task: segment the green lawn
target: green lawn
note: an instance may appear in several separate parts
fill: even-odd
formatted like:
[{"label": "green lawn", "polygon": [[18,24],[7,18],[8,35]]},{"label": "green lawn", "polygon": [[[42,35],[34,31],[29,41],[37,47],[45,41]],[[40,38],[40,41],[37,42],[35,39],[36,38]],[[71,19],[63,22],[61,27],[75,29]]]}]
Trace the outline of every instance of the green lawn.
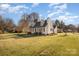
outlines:
[{"label": "green lawn", "polygon": [[46,55],[47,56],[61,56],[66,55],[64,56],[68,56],[72,55],[70,56],[75,55],[73,56],[78,55],[79,57],[79,34],[77,33],[71,34],[73,33],[68,33],[68,36],[64,36],[64,33],[62,33],[57,35],[53,35],[49,36],[51,35],[45,36],[31,36],[33,37],[28,36],[25,34],[0,34],[0,55],[3,55],[1,56],[5,55],[20,56],[29,56],[27,55],[32,56],[40,56],[38,55],[42,56],[40,55],[44,56]]}]

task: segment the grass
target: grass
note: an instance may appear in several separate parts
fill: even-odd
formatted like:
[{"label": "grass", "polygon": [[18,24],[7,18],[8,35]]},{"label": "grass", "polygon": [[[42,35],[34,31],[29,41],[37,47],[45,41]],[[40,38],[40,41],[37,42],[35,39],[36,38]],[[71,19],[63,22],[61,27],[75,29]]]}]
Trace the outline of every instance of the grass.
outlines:
[{"label": "grass", "polygon": [[0,55],[3,56],[7,56],[5,55],[10,56],[79,56],[79,33],[73,33],[75,34],[69,33],[68,32],[68,36],[64,36],[64,33],[59,33],[58,35],[54,35],[48,36],[50,35],[46,36],[31,36],[33,37],[28,36],[25,34],[16,34],[12,33],[10,34],[0,34]]}]

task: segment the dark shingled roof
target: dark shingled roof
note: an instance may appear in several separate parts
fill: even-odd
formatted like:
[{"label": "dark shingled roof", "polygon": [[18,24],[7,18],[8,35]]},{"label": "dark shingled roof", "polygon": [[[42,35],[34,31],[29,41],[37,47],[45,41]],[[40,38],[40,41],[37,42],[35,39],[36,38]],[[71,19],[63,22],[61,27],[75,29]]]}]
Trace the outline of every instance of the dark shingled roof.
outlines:
[{"label": "dark shingled roof", "polygon": [[31,28],[35,28],[44,27],[47,25],[47,20],[45,20],[43,25],[41,27],[41,23],[43,22],[39,21],[41,22],[36,22],[34,26],[31,26]]},{"label": "dark shingled roof", "polygon": [[47,21],[46,19],[43,25],[44,28],[47,24]]}]

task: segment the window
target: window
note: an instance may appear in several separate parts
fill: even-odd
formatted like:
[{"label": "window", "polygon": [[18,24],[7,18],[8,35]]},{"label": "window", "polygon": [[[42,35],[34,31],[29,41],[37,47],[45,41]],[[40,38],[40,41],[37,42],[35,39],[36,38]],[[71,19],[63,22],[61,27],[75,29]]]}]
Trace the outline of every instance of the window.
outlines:
[{"label": "window", "polygon": [[35,27],[35,31],[36,33],[36,29]]},{"label": "window", "polygon": [[50,30],[51,31],[53,31],[52,27]]},{"label": "window", "polygon": [[45,32],[45,28],[43,28],[43,32]]}]

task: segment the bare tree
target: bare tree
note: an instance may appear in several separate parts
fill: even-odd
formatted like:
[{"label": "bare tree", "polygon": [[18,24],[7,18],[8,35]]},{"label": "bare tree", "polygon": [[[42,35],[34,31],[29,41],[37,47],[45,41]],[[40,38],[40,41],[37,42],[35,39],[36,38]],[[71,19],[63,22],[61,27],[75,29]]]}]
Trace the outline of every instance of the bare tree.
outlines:
[{"label": "bare tree", "polygon": [[7,32],[13,32],[14,30],[15,25],[12,19],[7,18],[5,22],[5,28]]},{"label": "bare tree", "polygon": [[55,26],[56,24],[59,30],[58,32],[63,32],[64,30],[65,23],[62,21],[56,20],[55,22]]},{"label": "bare tree", "polygon": [[77,27],[77,31],[79,34],[79,24]]},{"label": "bare tree", "polygon": [[0,15],[0,33],[4,33],[4,27],[5,25],[3,17]]},{"label": "bare tree", "polygon": [[69,28],[73,34],[76,30],[76,29],[75,25],[71,24],[69,24],[68,26],[68,30]]},{"label": "bare tree", "polygon": [[34,25],[34,22],[38,21],[39,17],[38,13],[32,12],[34,13],[28,14],[30,15],[26,14],[23,14],[20,21],[19,20],[18,27],[19,27],[21,31],[25,33],[30,32],[30,25]]},{"label": "bare tree", "polygon": [[68,28],[68,26],[66,25],[64,25],[63,30],[65,34],[65,36],[67,36]]},{"label": "bare tree", "polygon": [[62,21],[61,20],[60,25],[61,32],[64,32],[65,23]]},{"label": "bare tree", "polygon": [[27,32],[28,23],[27,20],[23,19],[22,18],[19,22],[18,27],[20,29],[17,29],[25,33]]},{"label": "bare tree", "polygon": [[39,14],[35,12],[34,12],[30,14],[29,15],[30,20],[34,20],[33,21],[37,19],[38,21],[39,17]]}]

